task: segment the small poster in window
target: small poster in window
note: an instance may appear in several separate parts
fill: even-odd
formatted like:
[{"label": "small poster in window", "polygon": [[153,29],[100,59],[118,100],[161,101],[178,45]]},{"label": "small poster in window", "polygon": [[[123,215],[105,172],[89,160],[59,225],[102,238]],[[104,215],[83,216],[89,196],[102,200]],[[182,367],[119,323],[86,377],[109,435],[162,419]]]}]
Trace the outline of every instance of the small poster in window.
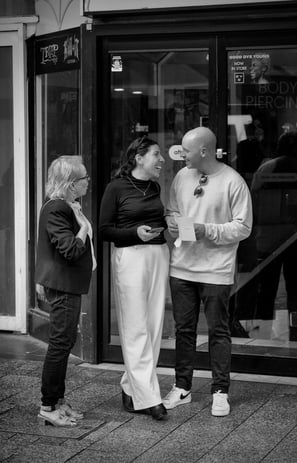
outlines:
[{"label": "small poster in window", "polygon": [[229,54],[229,59],[230,71],[233,75],[233,82],[235,85],[242,84],[269,84],[269,79],[268,75],[270,70],[270,54],[266,52],[258,51],[252,51],[244,52],[238,51]]},{"label": "small poster in window", "polygon": [[121,56],[113,56],[112,58],[111,71],[114,72],[122,72],[123,69],[122,64],[122,60]]}]

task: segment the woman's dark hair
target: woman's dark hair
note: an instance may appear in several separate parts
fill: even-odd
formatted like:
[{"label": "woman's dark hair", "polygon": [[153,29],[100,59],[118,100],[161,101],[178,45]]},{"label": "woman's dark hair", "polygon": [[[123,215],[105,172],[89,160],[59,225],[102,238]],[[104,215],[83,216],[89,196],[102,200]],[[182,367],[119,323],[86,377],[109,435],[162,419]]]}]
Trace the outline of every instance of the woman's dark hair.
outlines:
[{"label": "woman's dark hair", "polygon": [[125,177],[131,174],[131,172],[136,166],[136,162],[135,157],[138,153],[140,156],[144,156],[147,152],[150,146],[159,144],[154,140],[151,139],[144,135],[145,136],[139,137],[131,142],[126,151],[125,155],[125,159],[123,163],[115,174],[113,178],[118,178]]}]

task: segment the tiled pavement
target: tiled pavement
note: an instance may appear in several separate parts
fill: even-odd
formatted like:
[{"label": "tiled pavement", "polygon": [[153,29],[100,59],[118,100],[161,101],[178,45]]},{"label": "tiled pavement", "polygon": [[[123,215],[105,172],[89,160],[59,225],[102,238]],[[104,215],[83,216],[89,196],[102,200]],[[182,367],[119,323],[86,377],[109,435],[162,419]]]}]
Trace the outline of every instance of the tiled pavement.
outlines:
[{"label": "tiled pavement", "polygon": [[[194,462],[205,463],[297,463],[297,378],[261,377],[233,374],[230,393],[231,413],[227,418],[213,418],[210,413],[211,397],[209,393],[210,379],[209,372],[195,372],[192,403],[170,411],[167,422],[155,422],[150,416],[129,414],[122,409],[119,383],[123,367],[119,365],[89,365],[72,356],[67,375],[67,396],[70,402],[85,412],[85,418],[78,427],[70,429],[39,425],[37,420],[40,392],[40,378],[45,345],[27,336],[17,336],[1,333],[0,338],[0,461],[12,463],[58,463],[62,462],[83,463],[109,462],[114,463],[136,462],[141,463],[190,463]],[[162,394],[167,393],[173,383],[172,369],[158,369]]]}]

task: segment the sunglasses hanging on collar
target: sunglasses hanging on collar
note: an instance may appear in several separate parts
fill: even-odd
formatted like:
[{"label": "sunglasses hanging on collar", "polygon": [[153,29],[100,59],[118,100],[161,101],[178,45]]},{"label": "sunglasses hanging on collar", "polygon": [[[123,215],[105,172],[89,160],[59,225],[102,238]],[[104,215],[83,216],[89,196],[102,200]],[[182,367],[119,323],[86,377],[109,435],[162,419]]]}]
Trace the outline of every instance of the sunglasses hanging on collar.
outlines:
[{"label": "sunglasses hanging on collar", "polygon": [[194,196],[198,197],[203,195],[204,191],[204,189],[203,187],[207,184],[208,180],[208,176],[204,174],[202,174],[199,180],[198,186],[195,188],[194,192]]}]

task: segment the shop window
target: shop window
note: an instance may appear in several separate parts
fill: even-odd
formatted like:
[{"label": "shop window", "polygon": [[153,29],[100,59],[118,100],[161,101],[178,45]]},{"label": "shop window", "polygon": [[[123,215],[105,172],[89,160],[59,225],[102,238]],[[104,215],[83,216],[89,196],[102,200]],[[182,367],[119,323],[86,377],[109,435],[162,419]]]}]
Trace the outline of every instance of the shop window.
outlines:
[{"label": "shop window", "polygon": [[47,170],[52,161],[60,155],[77,155],[79,151],[79,133],[78,129],[79,113],[79,71],[75,70],[48,74],[41,76],[42,94],[42,142],[43,162],[45,178],[47,174]]},{"label": "shop window", "polygon": [[[288,345],[294,347],[297,340],[297,296],[295,280],[295,263],[297,259],[297,148],[295,136],[297,128],[297,48],[240,49],[228,52],[228,92],[228,147],[232,166],[242,174],[249,186],[252,194],[254,214],[254,224],[251,237],[240,244],[238,255],[238,280],[233,299],[233,308],[234,336],[265,340],[271,345]],[[284,134],[293,134],[291,140],[296,146],[287,145],[286,151],[280,149],[279,141]]]},{"label": "shop window", "polygon": [[[38,145],[41,149],[37,159],[37,169],[41,174],[37,179],[37,212],[38,214],[43,201],[48,168],[52,161],[61,155],[79,155],[79,70],[71,70],[45,74],[37,77],[37,106],[38,110],[37,119],[37,133]],[[38,295],[38,304],[40,308],[47,310],[47,304]],[[35,222],[39,223],[37,217]]]}]

